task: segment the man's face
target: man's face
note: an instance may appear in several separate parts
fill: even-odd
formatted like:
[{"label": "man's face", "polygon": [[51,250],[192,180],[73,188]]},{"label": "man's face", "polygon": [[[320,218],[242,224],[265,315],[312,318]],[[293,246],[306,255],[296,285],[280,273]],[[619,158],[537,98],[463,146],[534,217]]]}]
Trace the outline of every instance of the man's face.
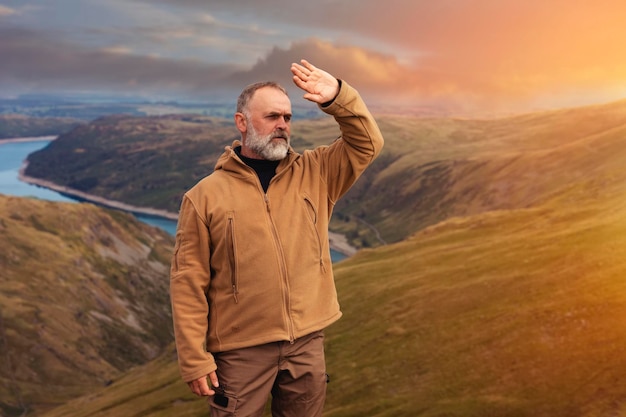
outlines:
[{"label": "man's face", "polygon": [[279,90],[271,87],[265,87],[256,91],[248,105],[248,114],[246,118],[246,128],[242,152],[244,156],[253,157],[269,160],[280,160],[286,157],[289,148],[290,138],[291,104],[289,98]]}]

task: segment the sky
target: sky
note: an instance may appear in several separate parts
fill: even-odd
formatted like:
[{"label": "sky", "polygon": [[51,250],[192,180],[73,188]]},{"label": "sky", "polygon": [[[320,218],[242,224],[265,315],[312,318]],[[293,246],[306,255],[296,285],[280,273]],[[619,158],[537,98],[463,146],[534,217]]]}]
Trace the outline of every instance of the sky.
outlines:
[{"label": "sky", "polygon": [[70,94],[86,96],[103,94],[154,99],[207,101],[234,99],[245,85],[260,80],[275,80],[290,88],[292,102],[302,95],[291,83],[290,64],[304,58],[358,89],[367,102],[391,110],[405,108],[454,114],[505,114],[609,102],[626,98],[626,1],[620,0],[165,0],[0,0],[0,99],[35,93]]}]

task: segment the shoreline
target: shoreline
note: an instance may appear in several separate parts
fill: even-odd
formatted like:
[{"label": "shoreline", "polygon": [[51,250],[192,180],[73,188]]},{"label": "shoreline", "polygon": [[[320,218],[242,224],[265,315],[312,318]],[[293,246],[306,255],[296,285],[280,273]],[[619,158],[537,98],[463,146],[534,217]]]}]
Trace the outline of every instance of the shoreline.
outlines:
[{"label": "shoreline", "polygon": [[142,214],[165,218],[171,220],[177,220],[179,215],[165,210],[150,208],[135,206],[93,195],[65,186],[59,185],[50,181],[28,176],[24,174],[29,163],[24,162],[20,168],[18,174],[18,179],[23,182],[58,192],[70,196],[79,198],[84,201],[94,203],[110,208],[117,209],[133,213]]},{"label": "shoreline", "polygon": [[0,138],[0,146],[1,144],[12,143],[28,142],[47,141],[52,141],[59,137],[57,136],[59,135],[52,135],[48,136],[30,137],[7,138]]},{"label": "shoreline", "polygon": [[[70,196],[76,197],[87,202],[93,203],[110,208],[117,209],[133,213],[164,218],[175,221],[178,219],[178,214],[164,210],[158,209],[135,206],[82,192],[68,187],[59,185],[50,181],[24,175],[28,164],[25,160],[18,172],[18,179],[23,182],[58,192]],[[358,250],[349,244],[345,235],[329,231],[329,244],[330,248],[348,257],[354,255]]]}]

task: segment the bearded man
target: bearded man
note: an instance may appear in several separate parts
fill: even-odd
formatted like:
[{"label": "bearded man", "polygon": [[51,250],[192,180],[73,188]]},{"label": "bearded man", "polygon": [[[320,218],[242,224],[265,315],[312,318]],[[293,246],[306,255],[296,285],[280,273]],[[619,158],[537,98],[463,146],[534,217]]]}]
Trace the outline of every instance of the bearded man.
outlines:
[{"label": "bearded man", "polygon": [[172,263],[170,287],[178,358],[182,377],[196,395],[208,397],[212,417],[235,416],[261,416],[271,395],[273,416],[321,417],[326,394],[327,378],[324,355],[324,329],[341,317],[333,276],[328,236],[328,224],[334,206],[381,151],[383,138],[373,118],[355,89],[306,61],[291,66],[294,83],[305,92],[304,98],[318,104],[322,111],[334,116],[342,135],[329,145],[298,153],[290,147],[292,109],[286,90],[275,82],[261,82],[246,87],[239,97],[234,121],[241,136],[220,157],[213,172],[188,191],[182,199]]}]

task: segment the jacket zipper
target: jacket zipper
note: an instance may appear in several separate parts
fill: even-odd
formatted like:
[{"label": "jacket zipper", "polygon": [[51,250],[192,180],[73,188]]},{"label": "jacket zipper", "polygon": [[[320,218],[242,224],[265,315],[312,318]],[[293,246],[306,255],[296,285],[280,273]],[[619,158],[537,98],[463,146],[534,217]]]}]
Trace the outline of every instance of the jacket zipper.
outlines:
[{"label": "jacket zipper", "polygon": [[272,227],[272,233],[280,256],[281,276],[283,283],[283,296],[288,324],[289,340],[292,345],[295,341],[293,320],[291,316],[291,311],[289,291],[289,283],[287,277],[287,272],[285,262],[285,256],[283,250],[272,215],[268,196],[265,194],[264,198],[265,200],[267,212]]},{"label": "jacket zipper", "polygon": [[[252,168],[241,162],[243,166],[254,174],[258,188],[262,193],[266,206],[267,213],[271,224],[273,238],[278,249],[280,260],[282,280],[284,286],[283,289],[283,297],[286,315],[288,323],[289,342],[292,344],[295,342],[294,327],[291,311],[289,291],[289,286],[285,261],[285,256],[271,212],[269,199],[266,192],[263,189],[259,178]],[[279,177],[279,173],[278,173],[270,180],[270,186]]]},{"label": "jacket zipper", "polygon": [[236,258],[236,249],[234,223],[234,216],[232,212],[228,214],[228,231],[229,235],[227,240],[229,255],[231,274],[231,282],[233,293],[234,300],[237,305],[238,301],[238,288],[237,275],[238,275]]}]

